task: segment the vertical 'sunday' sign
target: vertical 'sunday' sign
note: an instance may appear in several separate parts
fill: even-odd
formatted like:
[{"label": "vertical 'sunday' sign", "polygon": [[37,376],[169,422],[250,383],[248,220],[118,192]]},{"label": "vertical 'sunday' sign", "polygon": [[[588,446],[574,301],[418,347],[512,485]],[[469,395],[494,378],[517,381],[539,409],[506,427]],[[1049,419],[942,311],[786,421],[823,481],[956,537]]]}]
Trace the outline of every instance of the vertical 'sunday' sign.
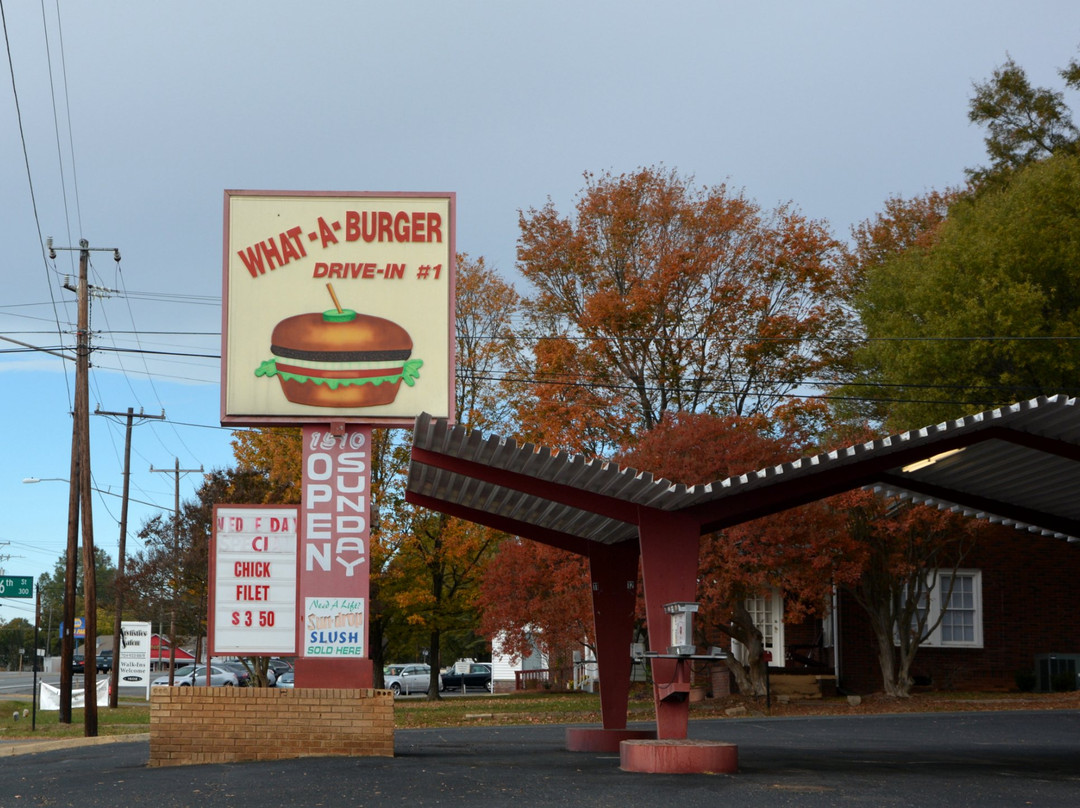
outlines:
[{"label": "vertical 'sunday' sign", "polygon": [[367,644],[365,612],[370,570],[368,550],[369,537],[370,427],[348,426],[336,433],[326,428],[305,425],[303,432],[303,499],[301,509],[300,601],[304,610],[298,648],[302,657],[364,657]]}]

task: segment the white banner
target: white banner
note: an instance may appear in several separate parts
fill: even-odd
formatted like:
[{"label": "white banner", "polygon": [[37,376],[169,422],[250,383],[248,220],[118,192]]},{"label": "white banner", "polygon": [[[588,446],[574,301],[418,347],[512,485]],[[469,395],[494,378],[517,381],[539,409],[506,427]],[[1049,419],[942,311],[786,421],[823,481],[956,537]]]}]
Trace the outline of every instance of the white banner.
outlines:
[{"label": "white banner", "polygon": [[[42,682],[40,684],[38,708],[43,711],[60,710],[60,691],[58,687]],[[109,707],[108,679],[98,681],[96,686],[97,696],[97,706],[102,707]],[[72,689],[72,708],[81,708],[85,707],[84,689]]]}]

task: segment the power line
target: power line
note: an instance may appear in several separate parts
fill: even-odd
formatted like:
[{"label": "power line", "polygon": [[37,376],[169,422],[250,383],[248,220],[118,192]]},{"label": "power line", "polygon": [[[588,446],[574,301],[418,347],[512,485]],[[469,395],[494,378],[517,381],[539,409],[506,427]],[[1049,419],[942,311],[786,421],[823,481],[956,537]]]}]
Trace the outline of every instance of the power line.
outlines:
[{"label": "power line", "polygon": [[[56,307],[56,302],[51,283],[47,282],[49,270],[40,220],[36,199],[30,162],[18,93],[7,23],[2,0],[0,0],[0,19],[2,23],[6,52],[8,59],[12,90],[25,168],[30,196],[31,206],[48,287],[58,333],[62,332],[59,325],[60,319]],[[70,404],[72,395],[70,383],[65,373],[65,379],[68,384],[68,395]]]},{"label": "power line", "polygon": [[[42,3],[42,16],[43,34],[45,42],[45,51],[55,134],[61,191],[68,244],[73,242],[68,211],[67,189],[57,108],[55,85],[53,79],[53,73],[51,49],[49,45],[49,35],[47,21],[45,15],[44,3]],[[81,214],[79,214],[79,233],[82,234],[81,219]],[[69,120],[69,138],[70,136],[70,118]],[[76,201],[76,209],[78,212],[78,205]]]},{"label": "power line", "polygon": [[[59,3],[57,0],[56,7],[58,36],[60,44],[61,69],[63,81],[65,108],[65,115],[68,126],[68,143],[71,156],[72,178],[75,200],[77,220],[80,234],[82,232],[81,207],[78,190],[78,174],[76,168],[74,141],[71,122],[70,99],[67,77],[65,52]],[[51,79],[51,66],[50,68],[50,81]]]}]

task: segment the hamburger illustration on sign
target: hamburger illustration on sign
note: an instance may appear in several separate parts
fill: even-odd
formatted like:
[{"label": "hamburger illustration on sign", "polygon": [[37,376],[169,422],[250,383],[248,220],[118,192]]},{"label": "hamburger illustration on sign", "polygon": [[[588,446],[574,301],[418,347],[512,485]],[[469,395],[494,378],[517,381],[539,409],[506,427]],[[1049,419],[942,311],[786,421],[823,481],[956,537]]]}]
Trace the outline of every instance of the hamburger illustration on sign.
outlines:
[{"label": "hamburger illustration on sign", "polygon": [[308,424],[377,424],[386,428],[411,426],[421,413],[452,420],[454,415],[456,251],[454,195],[404,192],[271,192],[226,190],[223,261],[221,383],[221,424],[233,426],[302,426]]},{"label": "hamburger illustration on sign", "polygon": [[335,308],[292,316],[278,322],[272,332],[270,350],[273,357],[262,362],[255,372],[258,377],[277,377],[284,395],[291,403],[317,407],[350,408],[370,407],[393,403],[402,382],[411,387],[416,383],[424,360],[412,357],[413,340],[405,329],[391,320],[342,308],[331,284],[326,284]]}]

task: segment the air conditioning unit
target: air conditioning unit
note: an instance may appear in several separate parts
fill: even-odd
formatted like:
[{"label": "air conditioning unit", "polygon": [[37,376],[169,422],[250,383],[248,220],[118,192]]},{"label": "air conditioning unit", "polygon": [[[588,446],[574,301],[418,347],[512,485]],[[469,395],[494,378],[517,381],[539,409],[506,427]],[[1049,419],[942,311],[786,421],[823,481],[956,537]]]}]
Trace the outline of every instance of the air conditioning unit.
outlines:
[{"label": "air conditioning unit", "polygon": [[[1041,692],[1049,692],[1054,690],[1073,689],[1080,689],[1080,654],[1053,653],[1035,655],[1035,669],[1037,680],[1037,690]],[[1069,688],[1064,688],[1059,680],[1068,677]]]}]

